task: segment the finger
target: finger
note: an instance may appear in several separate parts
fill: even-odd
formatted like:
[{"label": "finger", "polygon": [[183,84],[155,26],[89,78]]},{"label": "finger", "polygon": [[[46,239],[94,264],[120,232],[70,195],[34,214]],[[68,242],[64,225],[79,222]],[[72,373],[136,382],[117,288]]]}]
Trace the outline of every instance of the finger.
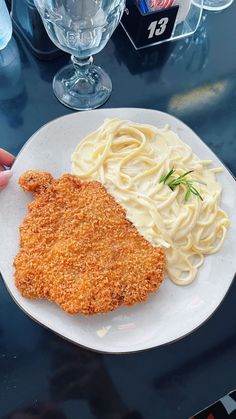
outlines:
[{"label": "finger", "polygon": [[13,155],[6,151],[1,148],[0,149],[0,164],[6,166],[10,167],[13,163],[15,159],[15,157]]},{"label": "finger", "polygon": [[0,172],[0,189],[4,188],[8,183],[12,175],[12,172],[10,170],[7,170]]}]

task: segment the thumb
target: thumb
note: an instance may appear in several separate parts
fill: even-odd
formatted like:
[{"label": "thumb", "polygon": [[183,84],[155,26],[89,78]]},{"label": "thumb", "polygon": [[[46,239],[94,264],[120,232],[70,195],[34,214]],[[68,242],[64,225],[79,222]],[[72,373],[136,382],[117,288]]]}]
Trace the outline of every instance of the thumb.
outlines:
[{"label": "thumb", "polygon": [[0,189],[4,188],[8,183],[12,175],[12,171],[8,170],[7,170],[0,172]]}]

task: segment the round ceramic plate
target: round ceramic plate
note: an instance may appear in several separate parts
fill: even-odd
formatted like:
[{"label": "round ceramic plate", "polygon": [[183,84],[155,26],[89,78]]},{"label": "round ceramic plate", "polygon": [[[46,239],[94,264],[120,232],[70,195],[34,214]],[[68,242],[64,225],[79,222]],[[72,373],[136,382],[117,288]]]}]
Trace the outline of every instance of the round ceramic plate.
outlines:
[{"label": "round ceramic plate", "polygon": [[94,350],[112,353],[124,353],[142,350],[165,344],[180,338],[191,332],[207,320],[216,309],[226,294],[233,280],[235,273],[233,255],[236,239],[236,223],[235,210],[236,194],[235,181],[226,168],[218,178],[223,185],[222,208],[228,212],[232,222],[223,248],[217,254],[206,257],[205,262],[196,279],[191,285],[184,287],[179,287],[175,285],[167,278],[158,292],[150,297],[147,302],[128,308],[121,308],[108,314],[85,317],[81,315],[70,316],[62,311],[57,305],[44,300],[29,300],[22,297],[14,284],[14,272],[12,264],[14,257],[18,251],[19,239],[19,226],[27,212],[26,206],[31,199],[30,194],[25,194],[18,185],[18,178],[25,171],[29,169],[36,169],[44,171],[49,171],[56,177],[71,171],[70,157],[75,147],[82,138],[103,123],[104,119],[116,117],[154,125],[158,127],[168,124],[193,150],[201,159],[212,159],[214,166],[222,166],[221,162],[190,128],[172,116],[158,111],[132,108],[122,109],[105,109],[73,114],[57,119],[44,126],[31,137],[18,156],[14,165],[14,174],[9,187],[0,193],[0,235],[1,239],[0,244],[0,269],[9,292],[17,304],[33,319],[65,338],[75,343]]}]

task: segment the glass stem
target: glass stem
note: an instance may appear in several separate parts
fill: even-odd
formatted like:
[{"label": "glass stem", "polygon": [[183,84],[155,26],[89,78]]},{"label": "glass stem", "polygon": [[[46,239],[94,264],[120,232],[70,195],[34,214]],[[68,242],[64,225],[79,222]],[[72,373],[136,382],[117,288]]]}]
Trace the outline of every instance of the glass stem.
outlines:
[{"label": "glass stem", "polygon": [[81,59],[72,55],[71,58],[71,60],[75,68],[77,73],[79,74],[83,74],[87,71],[89,67],[93,62],[93,57],[91,56],[87,58]]}]

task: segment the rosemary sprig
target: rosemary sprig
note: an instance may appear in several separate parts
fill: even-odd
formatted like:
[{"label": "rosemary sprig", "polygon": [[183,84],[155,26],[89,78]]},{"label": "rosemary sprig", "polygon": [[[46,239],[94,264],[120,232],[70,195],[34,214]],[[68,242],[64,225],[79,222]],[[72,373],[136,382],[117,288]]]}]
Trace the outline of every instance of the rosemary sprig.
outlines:
[{"label": "rosemary sprig", "polygon": [[163,176],[162,175],[160,179],[159,182],[160,183],[166,183],[167,180],[171,177],[174,172],[174,169],[172,168],[167,175]]},{"label": "rosemary sprig", "polygon": [[189,180],[185,177],[194,171],[192,170],[186,172],[182,175],[175,178],[174,175],[175,171],[173,167],[167,174],[168,175],[161,176],[159,183],[163,183],[168,185],[172,191],[180,184],[185,185],[186,189],[185,196],[185,200],[189,200],[191,193],[197,196],[203,201],[202,197],[198,191],[193,185],[193,182],[199,182],[196,180]]}]

